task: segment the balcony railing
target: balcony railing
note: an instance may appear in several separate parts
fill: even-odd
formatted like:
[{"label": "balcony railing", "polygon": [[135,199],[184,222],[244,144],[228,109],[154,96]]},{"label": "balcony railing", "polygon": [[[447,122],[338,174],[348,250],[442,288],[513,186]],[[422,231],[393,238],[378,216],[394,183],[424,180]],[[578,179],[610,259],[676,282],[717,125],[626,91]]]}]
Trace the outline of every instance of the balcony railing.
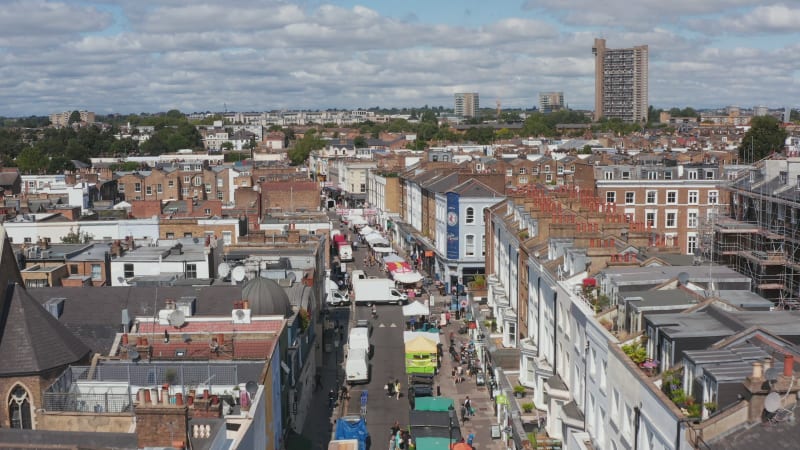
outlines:
[{"label": "balcony railing", "polygon": [[44,392],[43,405],[46,412],[75,412],[98,413],[134,413],[131,407],[132,401],[131,395],[127,394],[108,393],[95,394],[72,392],[64,393],[62,392]]}]

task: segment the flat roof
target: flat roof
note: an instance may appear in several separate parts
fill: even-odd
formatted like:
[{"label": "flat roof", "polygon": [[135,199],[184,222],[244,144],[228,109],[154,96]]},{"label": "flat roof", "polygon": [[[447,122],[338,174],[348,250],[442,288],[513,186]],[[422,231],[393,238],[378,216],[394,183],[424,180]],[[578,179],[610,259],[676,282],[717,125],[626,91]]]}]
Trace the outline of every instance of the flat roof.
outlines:
[{"label": "flat roof", "polygon": [[654,290],[625,292],[624,294],[620,294],[621,300],[630,300],[637,297],[642,300],[629,302],[629,305],[635,310],[650,310],[663,308],[674,309],[682,306],[689,307],[698,303],[698,299],[683,290],[677,289],[669,289],[667,290]]},{"label": "flat roof", "polygon": [[609,279],[618,285],[657,284],[679,277],[678,275],[685,272],[690,275],[689,282],[704,282],[712,280],[718,283],[724,281],[749,281],[749,278],[725,266],[715,266],[705,267],[699,271],[697,266],[661,266],[645,267],[635,266],[631,267],[625,266],[606,268],[600,272]]}]

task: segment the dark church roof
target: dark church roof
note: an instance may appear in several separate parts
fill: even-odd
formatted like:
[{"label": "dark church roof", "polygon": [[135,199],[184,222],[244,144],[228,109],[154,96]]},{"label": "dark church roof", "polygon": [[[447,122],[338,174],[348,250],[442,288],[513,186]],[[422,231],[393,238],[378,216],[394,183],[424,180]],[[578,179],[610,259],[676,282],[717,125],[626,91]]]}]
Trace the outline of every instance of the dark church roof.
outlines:
[{"label": "dark church roof", "polygon": [[90,353],[90,349],[54,317],[47,310],[28,294],[24,287],[14,283],[7,288],[0,304],[0,362],[0,376],[5,376],[34,374],[80,361]]},{"label": "dark church roof", "polygon": [[242,298],[249,300],[252,314],[257,315],[279,315],[285,317],[289,317],[293,314],[292,307],[285,289],[283,288],[274,280],[261,277],[258,277],[246,283],[242,289]]}]

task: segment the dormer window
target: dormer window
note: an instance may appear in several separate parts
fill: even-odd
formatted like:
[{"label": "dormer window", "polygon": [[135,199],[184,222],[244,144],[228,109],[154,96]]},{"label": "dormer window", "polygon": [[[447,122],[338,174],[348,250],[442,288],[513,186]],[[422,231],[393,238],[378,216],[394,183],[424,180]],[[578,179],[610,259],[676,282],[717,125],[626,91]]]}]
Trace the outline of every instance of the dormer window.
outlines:
[{"label": "dormer window", "polygon": [[787,182],[788,173],[785,171],[780,171],[779,174],[779,179],[781,184],[786,184]]}]

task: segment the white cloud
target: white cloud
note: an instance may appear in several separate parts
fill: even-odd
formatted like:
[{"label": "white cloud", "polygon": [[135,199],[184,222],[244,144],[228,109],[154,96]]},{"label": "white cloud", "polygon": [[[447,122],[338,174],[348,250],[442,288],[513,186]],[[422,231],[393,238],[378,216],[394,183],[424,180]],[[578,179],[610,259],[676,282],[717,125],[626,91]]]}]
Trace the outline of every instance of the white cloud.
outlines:
[{"label": "white cloud", "polygon": [[[246,109],[354,107],[451,104],[453,91],[465,89],[479,91],[488,106],[498,97],[505,106],[534,106],[538,91],[561,90],[570,106],[589,108],[593,105],[593,38],[605,37],[610,48],[647,44],[650,50],[650,100],[657,106],[780,105],[788,99],[800,97],[800,81],[793,77],[800,60],[800,48],[793,24],[800,23],[800,11],[790,3],[771,0],[639,0],[529,0],[523,9],[479,21],[492,5],[463,12],[463,5],[453,5],[451,15],[437,18],[432,11],[395,11],[388,16],[377,3],[347,8],[318,2],[269,0],[231,0],[224,2],[201,0],[98,0],[86,4],[81,0],[41,1],[4,3],[0,16],[0,115],[43,114],[76,106],[101,111],[135,112],[174,108],[185,110],[220,110],[225,103],[231,108]],[[774,37],[770,45],[745,39],[752,33]]]}]

